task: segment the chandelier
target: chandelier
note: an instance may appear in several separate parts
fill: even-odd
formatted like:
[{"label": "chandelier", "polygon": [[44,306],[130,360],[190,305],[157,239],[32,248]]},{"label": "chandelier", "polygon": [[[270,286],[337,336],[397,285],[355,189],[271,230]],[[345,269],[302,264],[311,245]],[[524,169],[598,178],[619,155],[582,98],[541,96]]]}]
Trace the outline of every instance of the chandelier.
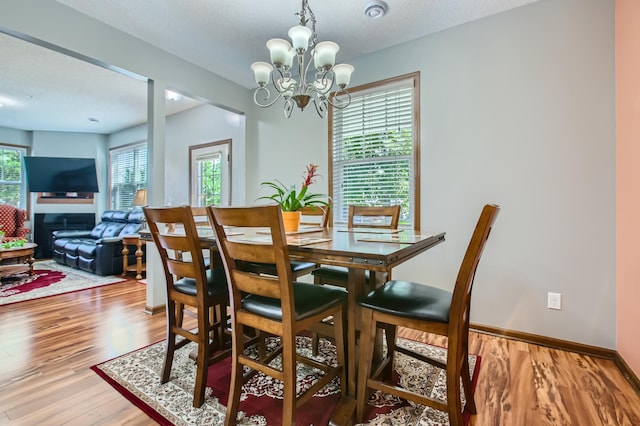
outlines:
[{"label": "chandelier", "polygon": [[[291,43],[283,39],[272,39],[265,43],[270,52],[271,64],[264,62],[253,63],[251,67],[254,72],[256,81],[259,86],[254,93],[254,102],[261,107],[269,107],[275,104],[280,98],[284,99],[284,113],[288,119],[296,105],[302,110],[312,101],[318,114],[322,117],[326,116],[329,104],[337,108],[345,108],[351,103],[351,97],[347,90],[354,67],[347,64],[335,64],[335,56],[339,49],[338,44],[330,41],[317,42],[316,23],[315,17],[308,4],[308,0],[302,0],[302,10],[297,14],[300,19],[299,24],[291,28],[288,33]],[[293,58],[297,58],[297,74],[292,73]],[[273,97],[268,87],[269,81],[275,91]],[[313,63],[313,71],[308,72]],[[335,89],[333,96],[329,93]],[[311,28],[307,27],[309,20]],[[308,12],[310,19],[306,18]],[[309,57],[305,56],[309,51]]]}]

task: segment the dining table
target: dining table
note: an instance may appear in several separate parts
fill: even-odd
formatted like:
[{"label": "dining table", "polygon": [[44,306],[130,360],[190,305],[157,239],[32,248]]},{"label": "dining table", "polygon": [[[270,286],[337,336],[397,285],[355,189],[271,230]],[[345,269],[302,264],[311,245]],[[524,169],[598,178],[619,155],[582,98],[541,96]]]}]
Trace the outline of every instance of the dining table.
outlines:
[{"label": "dining table", "polygon": [[[361,317],[357,301],[391,276],[393,268],[436,246],[445,241],[445,232],[425,232],[409,229],[358,228],[305,226],[286,234],[290,259],[311,262],[324,266],[328,265],[348,268],[347,331],[347,382],[348,396],[355,400],[357,379],[357,338],[360,328]],[[198,226],[198,232],[203,248],[209,247],[216,251],[215,237],[210,227]],[[254,232],[249,235],[239,228],[227,233],[231,239],[235,233],[237,238],[254,238],[258,244],[260,238],[271,238]],[[375,350],[379,353],[376,358],[381,358],[382,352],[381,336]],[[150,240],[150,236],[141,237]]]}]

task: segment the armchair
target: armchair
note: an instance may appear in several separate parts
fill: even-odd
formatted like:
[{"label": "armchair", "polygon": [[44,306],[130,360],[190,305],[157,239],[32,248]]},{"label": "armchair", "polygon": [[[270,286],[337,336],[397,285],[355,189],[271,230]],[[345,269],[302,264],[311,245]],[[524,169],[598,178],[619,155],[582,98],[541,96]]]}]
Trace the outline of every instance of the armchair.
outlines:
[{"label": "armchair", "polygon": [[18,208],[10,205],[4,204],[0,206],[0,230],[4,232],[4,241],[13,240],[27,237],[31,230],[24,227],[25,219],[26,221],[26,210]]}]

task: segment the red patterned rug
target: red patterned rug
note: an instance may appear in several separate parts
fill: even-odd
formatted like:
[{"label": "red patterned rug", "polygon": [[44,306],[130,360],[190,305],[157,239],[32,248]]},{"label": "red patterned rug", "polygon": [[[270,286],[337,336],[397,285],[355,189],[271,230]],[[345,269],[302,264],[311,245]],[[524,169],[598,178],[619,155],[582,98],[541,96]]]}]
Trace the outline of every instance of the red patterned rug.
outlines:
[{"label": "red patterned rug", "polygon": [[[170,381],[160,385],[160,373],[163,365],[164,341],[152,345],[99,364],[91,368],[123,395],[161,425],[223,425],[230,379],[230,358],[210,366],[207,383],[207,396],[202,408],[192,408],[192,398],[195,381],[195,363],[187,356],[194,347],[191,343],[176,352]],[[281,382],[258,373],[243,388],[238,425],[281,425],[282,395]],[[405,401],[376,393],[369,400],[370,409],[367,425],[417,424],[424,425],[448,425],[448,414],[427,407],[409,404]],[[446,401],[446,390],[443,370],[398,354],[395,369],[396,376],[402,386],[415,389],[442,401]],[[297,411],[296,425],[327,425],[339,398],[339,382],[333,381]],[[399,338],[399,344],[422,352],[427,355],[446,359],[446,349]],[[298,383],[313,383],[315,372],[299,364],[298,373]],[[335,361],[334,349],[330,343],[321,338],[320,358]],[[481,358],[473,355],[468,357],[475,387]],[[301,353],[311,356],[310,338],[298,336],[298,344]],[[269,344],[276,345],[275,339]]]},{"label": "red patterned rug", "polygon": [[2,278],[0,282],[0,305],[4,305],[81,290],[124,281],[121,277],[110,276],[104,277],[60,265],[53,261],[45,261],[34,264],[34,274],[30,275],[27,273],[10,276]]}]

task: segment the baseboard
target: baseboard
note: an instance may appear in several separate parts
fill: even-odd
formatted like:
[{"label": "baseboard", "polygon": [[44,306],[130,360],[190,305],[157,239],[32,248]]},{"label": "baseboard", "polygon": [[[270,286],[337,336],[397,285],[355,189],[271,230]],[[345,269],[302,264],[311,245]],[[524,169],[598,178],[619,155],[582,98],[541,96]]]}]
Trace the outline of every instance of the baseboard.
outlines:
[{"label": "baseboard", "polygon": [[637,394],[640,395],[640,380],[637,375],[633,372],[629,366],[620,355],[616,351],[616,354],[613,360],[615,364],[622,373],[623,375],[634,389]]},{"label": "baseboard", "polygon": [[160,305],[158,306],[153,307],[147,306],[145,306],[144,312],[148,314],[153,315],[160,313],[163,313],[165,310],[165,305]]},{"label": "baseboard", "polygon": [[581,344],[569,341],[528,333],[510,330],[479,324],[471,323],[470,329],[480,332],[493,335],[510,338],[529,343],[561,350],[612,360],[617,367],[638,395],[640,395],[640,380],[620,355],[617,351],[589,345]]}]

